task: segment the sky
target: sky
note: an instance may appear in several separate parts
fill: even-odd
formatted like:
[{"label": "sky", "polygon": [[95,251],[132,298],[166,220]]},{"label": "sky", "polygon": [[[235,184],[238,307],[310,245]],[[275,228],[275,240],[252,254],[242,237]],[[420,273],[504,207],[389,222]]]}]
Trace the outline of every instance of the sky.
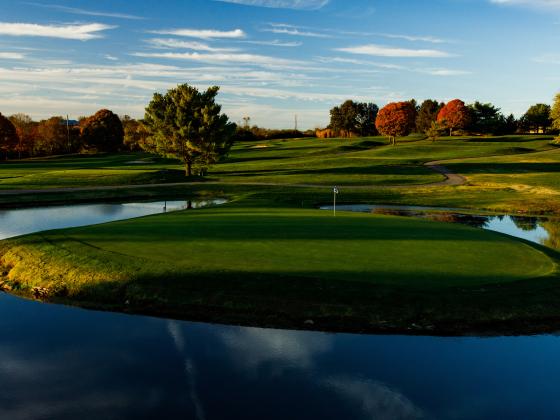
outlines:
[{"label": "sky", "polygon": [[252,124],[272,128],[294,128],[296,114],[301,130],[328,125],[329,109],[347,99],[377,103],[380,107],[391,101],[432,98],[443,101],[459,98],[470,104],[476,100],[493,103],[509,114],[522,115],[530,105],[538,102],[551,103],[560,86],[560,0],[158,0],[34,1],[0,0],[0,112],[5,115],[23,112],[38,120],[54,115],[68,115],[72,118],[91,114],[104,107],[140,119],[154,92],[164,92],[178,84],[187,83],[202,89],[215,85],[220,86],[219,102],[231,120],[238,122],[249,116]]}]

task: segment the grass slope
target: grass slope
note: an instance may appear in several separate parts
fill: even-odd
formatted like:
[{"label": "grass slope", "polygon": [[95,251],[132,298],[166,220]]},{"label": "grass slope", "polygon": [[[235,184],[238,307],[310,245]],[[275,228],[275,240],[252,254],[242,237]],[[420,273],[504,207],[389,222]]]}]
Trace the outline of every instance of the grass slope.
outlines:
[{"label": "grass slope", "polygon": [[[173,213],[89,227],[47,232],[4,241],[0,245],[1,262],[5,268],[4,285],[20,294],[35,294],[51,300],[140,312],[261,325],[299,327],[307,319],[313,319],[319,329],[404,331],[413,324],[421,330],[457,333],[529,319],[543,319],[558,315],[554,305],[550,306],[547,299],[558,298],[555,255],[509,237],[463,226],[387,216],[342,213],[335,219],[328,212],[269,207],[262,203],[245,203],[210,209]],[[547,294],[535,294],[533,304],[529,295],[544,287]]]}]

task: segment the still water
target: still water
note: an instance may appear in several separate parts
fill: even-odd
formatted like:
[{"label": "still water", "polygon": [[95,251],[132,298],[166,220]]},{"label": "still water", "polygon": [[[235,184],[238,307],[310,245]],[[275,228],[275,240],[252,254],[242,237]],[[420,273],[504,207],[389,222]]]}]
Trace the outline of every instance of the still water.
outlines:
[{"label": "still water", "polygon": [[63,206],[58,206],[10,210],[0,210],[0,239],[4,239],[34,232],[61,228],[82,226],[103,223],[166,212],[192,208],[194,209],[223,204],[228,201],[224,199],[212,199],[208,200],[160,201],[156,202],[113,204],[94,204]]},{"label": "still water", "polygon": [[[555,335],[493,338],[452,338],[334,334],[225,326],[92,311],[27,301],[0,293],[0,419],[7,419],[304,419],[543,419],[560,418],[560,361],[560,338]],[[3,236],[28,232],[33,228],[45,229],[94,223],[131,217],[163,211],[163,203],[116,206],[84,206],[42,209],[40,221],[23,209],[4,212],[1,227]]]},{"label": "still water", "polygon": [[[485,215],[467,214],[463,209],[430,207],[354,204],[337,205],[337,211],[347,211],[377,214],[387,214],[412,217],[419,217],[448,222],[466,224],[471,226],[503,233],[553,248],[560,248],[560,220],[556,218],[520,216],[516,215]],[[322,210],[333,211],[333,206],[321,206]]]},{"label": "still water", "polygon": [[551,419],[560,417],[560,362],[560,337],[552,336],[480,339],[391,336],[368,336],[275,330],[212,325],[90,311],[25,301],[0,294],[0,387],[0,419],[175,419],[459,419]]}]

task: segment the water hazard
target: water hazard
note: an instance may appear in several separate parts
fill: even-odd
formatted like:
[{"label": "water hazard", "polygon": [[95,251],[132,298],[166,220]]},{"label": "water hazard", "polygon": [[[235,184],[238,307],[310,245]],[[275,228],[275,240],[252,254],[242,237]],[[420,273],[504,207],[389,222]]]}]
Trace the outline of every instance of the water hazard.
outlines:
[{"label": "water hazard", "polygon": [[[0,294],[0,419],[143,419],[166,418],[207,419],[499,419],[518,418],[547,419],[560,417],[558,393],[560,338],[555,335],[494,338],[453,338],[335,334],[215,325],[102,312],[38,303]],[[40,230],[103,222],[163,212],[165,202],[136,204],[79,206],[5,211],[0,214],[2,237]],[[485,220],[482,227],[518,228],[545,242],[552,238],[543,221],[522,221],[509,218]],[[188,207],[188,202],[167,202],[166,211]]]},{"label": "water hazard", "polygon": [[[399,206],[383,205],[351,204],[349,205],[337,205],[337,211],[348,211],[402,216],[427,218],[438,221],[467,224],[471,226],[503,233],[560,250],[560,219],[549,217],[538,217],[514,215],[503,215],[473,214],[462,209],[430,207],[414,206]],[[333,206],[321,206],[322,210],[333,210]]]}]

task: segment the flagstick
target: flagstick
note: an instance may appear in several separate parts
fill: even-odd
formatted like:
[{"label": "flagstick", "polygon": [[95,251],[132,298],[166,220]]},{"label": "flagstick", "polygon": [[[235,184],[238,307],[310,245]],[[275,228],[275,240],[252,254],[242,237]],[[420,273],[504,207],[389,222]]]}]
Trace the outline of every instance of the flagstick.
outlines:
[{"label": "flagstick", "polygon": [[337,191],[336,186],[333,191],[333,199],[334,203],[333,208],[333,216],[336,217],[336,199]]}]

